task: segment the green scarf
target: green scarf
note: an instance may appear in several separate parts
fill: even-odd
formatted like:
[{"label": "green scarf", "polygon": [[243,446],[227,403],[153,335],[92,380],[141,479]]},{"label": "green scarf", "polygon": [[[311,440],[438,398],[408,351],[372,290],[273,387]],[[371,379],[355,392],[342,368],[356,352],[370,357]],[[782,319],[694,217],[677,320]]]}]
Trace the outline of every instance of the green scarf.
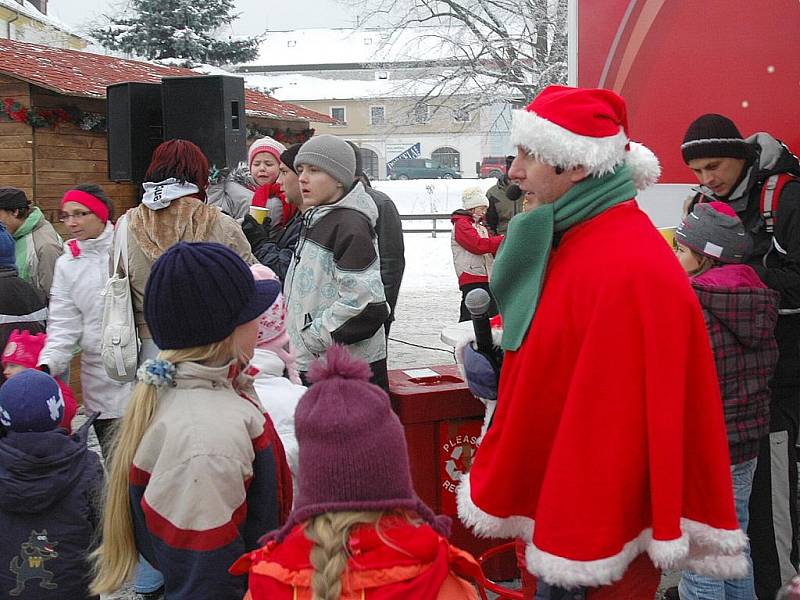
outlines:
[{"label": "green scarf", "polygon": [[27,256],[28,250],[27,243],[33,241],[28,236],[43,217],[43,214],[39,207],[33,207],[28,216],[19,228],[14,232],[13,237],[15,241],[15,255],[18,272],[18,276],[23,280],[30,281],[28,270],[28,260]]},{"label": "green scarf", "polygon": [[590,177],[578,183],[552,204],[543,205],[529,212],[519,214],[510,221],[505,239],[498,252],[493,268],[490,287],[495,298],[503,321],[502,347],[506,350],[517,350],[525,338],[536,311],[555,233],[564,232],[573,226],[596,216],[608,209],[635,196],[636,190],[627,165],[621,164],[613,173],[599,177]]}]

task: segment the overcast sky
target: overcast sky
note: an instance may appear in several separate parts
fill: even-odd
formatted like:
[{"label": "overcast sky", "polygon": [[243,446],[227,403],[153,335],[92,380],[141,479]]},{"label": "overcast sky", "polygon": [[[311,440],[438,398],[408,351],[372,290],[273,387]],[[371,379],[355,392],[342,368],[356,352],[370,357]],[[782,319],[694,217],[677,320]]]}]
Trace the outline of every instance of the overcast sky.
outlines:
[{"label": "overcast sky", "polygon": [[[348,8],[347,0],[234,0],[237,13],[241,13],[239,19],[232,24],[234,35],[257,35],[268,29],[273,30],[325,27],[349,27],[355,25],[352,9]],[[125,0],[48,0],[48,14],[81,32],[88,30],[90,24],[104,14],[118,15],[129,2]]]}]

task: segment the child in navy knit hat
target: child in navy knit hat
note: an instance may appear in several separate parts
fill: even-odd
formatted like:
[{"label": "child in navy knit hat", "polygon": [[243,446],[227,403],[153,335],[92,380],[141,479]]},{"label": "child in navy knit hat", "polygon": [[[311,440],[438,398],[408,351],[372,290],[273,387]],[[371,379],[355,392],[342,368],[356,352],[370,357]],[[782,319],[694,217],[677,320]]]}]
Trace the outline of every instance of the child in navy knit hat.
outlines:
[{"label": "child in navy knit hat", "polygon": [[404,598],[420,600],[443,598],[476,599],[476,590],[457,574],[480,579],[480,569],[471,556],[447,543],[450,519],[436,515],[420,500],[413,489],[403,427],[391,407],[387,394],[379,387],[368,382],[371,372],[366,362],[351,356],[343,346],[337,345],[328,350],[324,359],[313,363],[308,376],[314,384],[299,401],[295,414],[295,428],[299,449],[297,477],[298,493],[292,514],[284,528],[268,534],[266,546],[241,558],[231,571],[250,574],[248,598],[255,600],[290,600],[296,597],[335,600],[342,598]]},{"label": "child in navy knit hat", "polygon": [[139,369],[137,385],[119,429],[113,450],[109,490],[104,511],[103,542],[96,554],[97,572],[93,585],[95,593],[111,593],[132,575],[140,554],[164,576],[165,599],[241,600],[246,582],[227,571],[239,554],[256,547],[261,534],[282,524],[291,506],[292,482],[282,445],[270,419],[265,415],[253,393],[248,365],[254,353],[260,315],[270,307],[280,292],[279,281],[256,281],[245,263],[234,251],[217,243],[178,243],[166,251],[153,265],[145,291],[144,312],[153,339],[160,351],[157,359],[147,359]]},{"label": "child in navy knit hat", "polygon": [[26,369],[10,378],[0,388],[0,504],[0,528],[3,532],[3,542],[0,546],[0,564],[9,566],[0,570],[0,596],[36,599],[66,598],[80,600],[92,597],[88,590],[90,567],[88,560],[98,525],[99,503],[103,487],[103,471],[97,454],[88,450],[86,442],[91,418],[72,437],[59,427],[65,408],[59,386],[53,378],[38,370]]}]

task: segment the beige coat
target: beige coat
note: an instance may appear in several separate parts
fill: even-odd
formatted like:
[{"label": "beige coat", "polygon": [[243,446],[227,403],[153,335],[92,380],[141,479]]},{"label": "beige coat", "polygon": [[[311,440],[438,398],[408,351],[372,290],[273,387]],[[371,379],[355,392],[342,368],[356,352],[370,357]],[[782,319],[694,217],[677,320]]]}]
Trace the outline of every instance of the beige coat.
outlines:
[{"label": "beige coat", "polygon": [[[233,250],[249,264],[257,263],[249,244],[238,223],[215,207],[208,206],[194,197],[183,197],[172,201],[168,207],[154,211],[141,204],[125,213],[128,230],[128,256],[134,316],[140,338],[147,339],[152,338],[145,321],[143,304],[145,287],[153,264],[168,248],[178,242],[216,242],[227,246]],[[117,231],[111,253],[111,260],[113,260]],[[124,275],[124,269],[120,266],[119,272]]]}]

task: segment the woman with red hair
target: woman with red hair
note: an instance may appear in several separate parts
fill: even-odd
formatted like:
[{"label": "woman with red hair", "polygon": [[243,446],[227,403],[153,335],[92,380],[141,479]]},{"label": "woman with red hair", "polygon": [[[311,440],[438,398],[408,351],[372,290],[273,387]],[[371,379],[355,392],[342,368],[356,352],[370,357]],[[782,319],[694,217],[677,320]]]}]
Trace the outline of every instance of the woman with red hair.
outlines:
[{"label": "woman with red hair", "polygon": [[[207,159],[199,147],[187,140],[173,139],[164,142],[155,149],[143,183],[144,193],[139,206],[131,209],[118,221],[111,253],[112,263],[123,226],[127,229],[128,278],[130,283],[135,321],[140,341],[139,363],[157,357],[159,349],[154,342],[144,316],[144,294],[152,265],[165,251],[178,242],[218,242],[231,248],[250,265],[258,262],[251,252],[250,245],[235,220],[221,212],[218,208],[206,204],[206,192],[209,176],[209,167]],[[159,597],[162,589],[163,576],[145,561],[141,559],[134,582],[134,590],[144,597]],[[125,274],[121,263],[118,267],[120,274]]]},{"label": "woman with red hair", "polygon": [[[177,242],[218,242],[231,248],[249,264],[257,263],[251,252],[250,246],[237,223],[218,209],[205,204],[209,173],[208,161],[199,147],[187,140],[174,139],[163,142],[155,149],[143,183],[144,194],[140,205],[130,210],[120,219],[128,229],[127,242],[129,273],[135,320],[141,344],[140,361],[154,357],[158,352],[144,318],[143,307],[144,292],[152,264],[169,248]],[[114,250],[119,236],[119,226],[115,236]]]}]

